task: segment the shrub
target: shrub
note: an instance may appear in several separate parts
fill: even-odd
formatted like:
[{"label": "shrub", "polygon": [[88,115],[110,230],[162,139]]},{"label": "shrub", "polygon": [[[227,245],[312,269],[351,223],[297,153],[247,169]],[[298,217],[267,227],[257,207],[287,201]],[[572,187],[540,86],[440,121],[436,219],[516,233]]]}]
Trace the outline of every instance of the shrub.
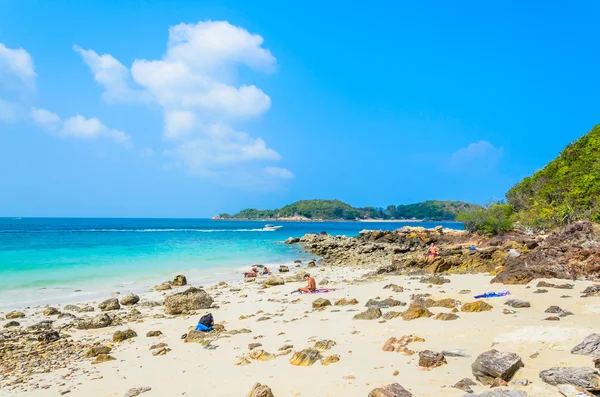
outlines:
[{"label": "shrub", "polygon": [[463,222],[466,230],[472,233],[477,233],[487,235],[495,235],[513,230],[513,219],[515,212],[512,204],[497,203],[484,208],[466,213],[462,213],[458,215],[457,220]]}]

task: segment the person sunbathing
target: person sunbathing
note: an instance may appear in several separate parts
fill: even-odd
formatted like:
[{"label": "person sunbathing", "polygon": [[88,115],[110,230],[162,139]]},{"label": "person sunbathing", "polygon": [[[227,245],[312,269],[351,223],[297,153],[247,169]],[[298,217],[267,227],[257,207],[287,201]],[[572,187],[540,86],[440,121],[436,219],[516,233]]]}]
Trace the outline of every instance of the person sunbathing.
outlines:
[{"label": "person sunbathing", "polygon": [[244,273],[244,278],[253,278],[257,277],[257,267],[255,266],[253,266],[249,271]]},{"label": "person sunbathing", "polygon": [[314,278],[310,277],[310,275],[305,273],[304,278],[307,282],[307,286],[305,287],[300,288],[296,291],[298,291],[302,293],[311,293],[315,291],[316,289],[316,282]]}]

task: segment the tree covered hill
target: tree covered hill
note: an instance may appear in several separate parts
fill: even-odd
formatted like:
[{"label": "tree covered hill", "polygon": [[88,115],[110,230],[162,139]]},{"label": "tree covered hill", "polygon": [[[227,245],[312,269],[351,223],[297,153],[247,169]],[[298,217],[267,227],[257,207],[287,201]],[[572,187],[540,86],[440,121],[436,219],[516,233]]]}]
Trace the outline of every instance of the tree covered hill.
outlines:
[{"label": "tree covered hill", "polygon": [[459,212],[468,212],[482,207],[478,205],[456,201],[427,201],[419,203],[406,205],[391,205],[385,208],[366,207],[362,208],[357,208],[339,200],[301,200],[278,209],[270,210],[246,209],[234,215],[226,214],[220,214],[219,219],[258,219],[303,218],[314,220],[345,220],[368,219],[411,219],[454,220]]},{"label": "tree covered hill", "polygon": [[506,196],[509,204],[513,206],[520,221],[534,225],[545,226],[568,222],[571,220],[585,218],[600,221],[600,125],[597,125],[589,132],[563,149],[560,155],[530,177],[526,178],[509,190]]}]

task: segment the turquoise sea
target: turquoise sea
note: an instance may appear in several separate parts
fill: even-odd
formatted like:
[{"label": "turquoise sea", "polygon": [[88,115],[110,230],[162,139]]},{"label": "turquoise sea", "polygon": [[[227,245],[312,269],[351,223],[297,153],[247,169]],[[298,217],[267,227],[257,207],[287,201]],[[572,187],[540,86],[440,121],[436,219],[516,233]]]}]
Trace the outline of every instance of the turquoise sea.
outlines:
[{"label": "turquoise sea", "polygon": [[105,296],[109,292],[143,291],[178,274],[185,274],[192,283],[205,283],[239,278],[242,271],[253,264],[277,265],[291,263],[296,259],[309,259],[309,255],[300,251],[299,247],[281,244],[286,238],[324,231],[334,235],[357,235],[361,229],[395,229],[405,225],[431,227],[440,226],[461,229],[463,224],[431,222],[420,223],[354,222],[274,222],[284,227],[276,231],[265,230],[263,221],[216,221],[204,219],[148,219],[0,218],[0,309],[12,307],[91,299]]}]

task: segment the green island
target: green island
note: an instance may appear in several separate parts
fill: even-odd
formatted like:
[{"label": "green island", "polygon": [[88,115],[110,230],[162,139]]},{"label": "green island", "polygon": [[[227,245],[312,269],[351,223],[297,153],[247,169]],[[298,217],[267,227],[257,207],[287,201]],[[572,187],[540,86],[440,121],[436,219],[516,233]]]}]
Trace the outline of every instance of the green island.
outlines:
[{"label": "green island", "polygon": [[419,220],[454,221],[459,213],[466,213],[483,208],[479,205],[458,201],[439,201],[435,200],[405,205],[390,205],[384,208],[380,207],[367,207],[359,208],[338,200],[301,200],[278,209],[271,210],[245,209],[234,215],[226,214],[221,214],[213,219],[262,220],[318,220],[322,221],[329,220]]},{"label": "green island", "polygon": [[460,214],[457,219],[464,222],[468,231],[491,235],[506,232],[515,229],[532,233],[544,231],[579,220],[589,220],[600,223],[600,125],[596,125],[587,133],[563,149],[559,156],[547,164],[544,168],[525,178],[510,189],[506,194],[506,202],[497,203],[471,212]]}]

